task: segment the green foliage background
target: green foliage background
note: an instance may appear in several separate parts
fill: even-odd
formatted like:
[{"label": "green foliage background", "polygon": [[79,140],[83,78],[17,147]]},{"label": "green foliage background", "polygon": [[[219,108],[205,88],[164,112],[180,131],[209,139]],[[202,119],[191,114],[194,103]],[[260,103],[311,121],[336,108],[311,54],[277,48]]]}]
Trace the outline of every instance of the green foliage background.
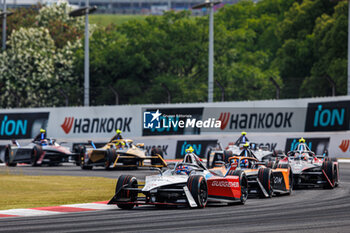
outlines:
[{"label": "green foliage background", "polygon": [[[295,98],[346,94],[347,70],[347,28],[348,14],[347,1],[309,0],[261,0],[256,2],[245,0],[233,5],[227,5],[215,13],[215,57],[214,76],[215,82],[214,101],[223,101],[269,99],[276,98],[276,83],[280,88],[280,98]],[[194,17],[187,11],[180,12],[168,12],[161,16],[151,16],[122,19],[117,17],[96,15],[91,16],[93,22],[98,22],[90,38],[90,65],[91,105],[100,105],[156,103],[203,102],[207,101],[208,27],[208,16]],[[78,46],[71,50],[74,56],[70,78],[60,78],[53,88],[64,90],[69,98],[69,105],[81,105],[84,64],[84,48]],[[67,15],[58,15],[55,20],[37,25],[50,28],[50,35],[58,49],[62,48],[69,42],[83,40],[81,24],[71,27]],[[9,28],[17,29],[19,23],[24,27],[29,27],[33,24],[38,24],[38,20],[28,14],[28,20],[14,19],[9,22]],[[51,106],[62,106],[66,102],[62,95],[58,95],[58,101],[36,104]],[[8,105],[1,103],[3,107],[26,107],[23,105]],[[8,85],[0,80],[0,88]],[[24,14],[22,10],[17,10],[17,14]]]}]

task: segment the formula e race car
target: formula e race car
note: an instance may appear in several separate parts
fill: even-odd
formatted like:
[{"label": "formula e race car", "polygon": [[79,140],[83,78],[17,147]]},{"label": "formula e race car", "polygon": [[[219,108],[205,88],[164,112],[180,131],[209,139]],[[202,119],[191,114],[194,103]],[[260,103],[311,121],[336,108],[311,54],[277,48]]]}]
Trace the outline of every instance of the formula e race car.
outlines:
[{"label": "formula e race car", "polygon": [[36,166],[44,164],[57,165],[63,162],[69,162],[69,157],[76,157],[76,155],[70,151],[68,147],[65,147],[59,144],[53,139],[43,139],[38,141],[34,141],[25,146],[21,146],[17,141],[13,140],[11,145],[7,145],[5,149],[5,162],[7,166],[15,166],[19,163],[25,163],[33,165],[31,166]]},{"label": "formula e race car", "polygon": [[292,193],[293,185],[292,186],[293,175],[290,166],[286,165],[279,165],[278,164],[276,168],[274,161],[264,162],[259,162],[256,158],[252,157],[237,156],[233,156],[228,159],[229,163],[225,164],[222,162],[217,162],[215,167],[209,170],[218,174],[224,174],[228,175],[232,174],[236,174],[239,172],[243,172],[246,176],[248,180],[248,194],[253,195],[257,195],[260,197],[272,197],[274,193],[277,195],[286,194],[290,195]]},{"label": "formula e race car", "polygon": [[209,149],[207,155],[207,167],[209,168],[214,167],[214,164],[218,161],[223,161],[224,163],[228,163],[228,159],[233,156],[247,156],[242,153],[244,149],[248,149],[249,154],[254,154],[254,157],[261,161],[271,161],[276,160],[279,156],[276,151],[271,151],[266,147],[259,147],[254,143],[250,143],[247,137],[245,132],[242,132],[242,134],[235,143],[230,143],[224,150],[220,142],[217,146],[218,147]]},{"label": "formula e race car", "polygon": [[[226,203],[230,205],[234,203],[239,203],[244,204],[248,195],[247,190],[248,184],[244,173],[233,173],[229,175],[218,175],[210,171],[204,166],[196,155],[190,152],[191,148],[187,148],[188,152],[185,156],[183,161],[175,164],[173,168],[169,168],[163,172],[158,168],[160,175],[147,176],[145,180],[145,184],[142,189],[135,177],[122,175],[119,178],[116,185],[116,191],[114,197],[110,200],[108,204],[117,204],[118,208],[129,209],[139,205],[154,205],[157,207],[162,207],[170,205],[177,206],[186,206],[202,208],[206,206],[207,202],[211,202]],[[145,196],[142,197],[137,194],[141,193]]]},{"label": "formula e race car", "polygon": [[299,141],[299,144],[295,150],[288,152],[286,157],[278,162],[278,166],[285,166],[290,165],[293,173],[293,177],[294,187],[316,187],[333,188],[338,186],[339,182],[339,166],[338,162],[335,158],[323,157],[317,157],[314,152],[312,152],[306,144],[304,139],[302,137]]},{"label": "formula e race car", "polygon": [[[78,150],[80,162],[78,164],[82,167],[80,168],[90,170],[95,166],[103,166],[107,170],[111,168],[120,167],[127,167],[131,168],[144,167],[166,167],[167,164],[163,158],[163,152],[158,148],[153,148],[151,151],[151,156],[146,155],[146,152],[143,148],[145,144],[138,144],[134,145],[132,140],[128,139],[116,139],[111,141],[101,148],[96,148],[95,144],[91,141],[89,141],[91,146],[79,146]],[[146,165],[145,162],[150,162]]]}]

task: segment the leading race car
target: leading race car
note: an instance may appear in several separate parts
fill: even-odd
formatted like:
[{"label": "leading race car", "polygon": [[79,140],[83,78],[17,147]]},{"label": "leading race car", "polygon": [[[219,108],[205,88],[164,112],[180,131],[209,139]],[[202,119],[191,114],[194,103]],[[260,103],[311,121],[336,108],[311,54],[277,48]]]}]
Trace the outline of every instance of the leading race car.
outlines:
[{"label": "leading race car", "polygon": [[275,194],[277,195],[286,194],[290,195],[292,193],[293,185],[292,186],[293,175],[291,169],[289,165],[281,165],[275,166],[274,161],[264,162],[260,162],[252,154],[247,156],[234,156],[229,158],[227,164],[222,163],[218,162],[215,167],[210,170],[219,174],[224,174],[228,175],[233,174],[237,174],[237,172],[243,172],[246,176],[248,180],[248,193],[251,195],[257,195],[260,197],[271,197]]},{"label": "leading race car", "polygon": [[[120,176],[117,182],[115,194],[108,204],[117,204],[118,208],[129,209],[139,205],[155,205],[159,207],[170,205],[179,205],[202,208],[206,206],[207,202],[216,202],[232,204],[237,203],[244,204],[247,198],[247,190],[248,186],[247,179],[244,173],[233,173],[229,175],[218,175],[210,171],[204,166],[200,160],[193,152],[193,148],[189,148],[185,151],[188,152],[185,156],[182,162],[176,163],[172,169],[170,168],[163,172],[159,168],[160,174],[146,177],[144,188],[140,187],[136,178],[131,176]],[[143,197],[139,196],[142,192]]]},{"label": "leading race car", "polygon": [[312,152],[306,144],[304,139],[301,138],[298,145],[296,149],[287,153],[287,157],[279,161],[279,166],[283,166],[290,165],[293,173],[294,187],[316,187],[333,188],[338,186],[339,182],[339,164],[335,158],[323,157],[317,157],[314,152]]},{"label": "leading race car", "polygon": [[251,143],[246,136],[246,132],[242,132],[241,136],[237,139],[235,143],[230,143],[224,150],[220,142],[216,148],[212,148],[208,151],[207,156],[207,167],[209,168],[214,167],[214,164],[218,161],[223,161],[224,163],[228,163],[228,159],[233,156],[246,156],[246,152],[253,153],[255,158],[256,158],[260,161],[266,161],[275,160],[278,156],[277,151],[271,151],[266,147],[258,147],[255,143]]},{"label": "leading race car", "polygon": [[[144,167],[166,167],[167,164],[163,158],[163,152],[158,148],[153,148],[151,151],[151,156],[146,155],[146,152],[143,148],[145,144],[136,144],[136,147],[133,143],[133,140],[127,139],[123,139],[120,134],[122,133],[117,129],[117,133],[107,144],[100,148],[96,148],[95,144],[90,141],[91,147],[81,146],[78,148],[79,157],[78,157],[80,161],[76,164],[80,164],[81,168],[91,170],[95,166],[102,166],[107,169],[118,167],[127,167],[131,168]],[[149,164],[145,164],[148,160]]]},{"label": "leading race car", "polygon": [[44,164],[53,165],[57,165],[63,162],[68,162],[70,157],[74,157],[77,155],[70,151],[68,147],[65,147],[59,144],[53,139],[46,139],[46,138],[39,141],[34,141],[25,146],[21,146],[17,141],[13,141],[12,145],[7,145],[5,149],[5,162],[7,166],[15,166],[19,163],[23,163],[30,164],[33,166],[38,166]]}]

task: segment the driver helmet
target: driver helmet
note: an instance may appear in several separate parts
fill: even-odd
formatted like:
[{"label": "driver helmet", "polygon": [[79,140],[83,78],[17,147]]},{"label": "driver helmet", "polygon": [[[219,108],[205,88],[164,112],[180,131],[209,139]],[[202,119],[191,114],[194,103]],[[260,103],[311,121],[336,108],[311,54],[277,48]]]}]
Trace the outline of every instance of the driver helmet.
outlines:
[{"label": "driver helmet", "polygon": [[186,149],[186,153],[193,153],[194,150],[191,145],[190,147]]},{"label": "driver helmet", "polygon": [[247,142],[242,146],[246,149],[248,149],[249,145],[249,143]]},{"label": "driver helmet", "polygon": [[306,162],[309,158],[309,155],[306,153],[302,153],[302,155],[305,161],[306,159]]},{"label": "driver helmet", "polygon": [[117,129],[116,132],[117,136],[118,135],[116,139],[122,139],[121,136],[122,131],[119,129]]},{"label": "driver helmet", "polygon": [[247,160],[249,159],[242,159],[240,163],[240,167],[244,168],[248,168],[249,161]]},{"label": "driver helmet", "polygon": [[249,143],[247,142],[243,145],[244,155],[246,157],[250,156],[248,154]]},{"label": "driver helmet", "polygon": [[188,175],[191,171],[192,170],[189,166],[185,165],[179,165],[176,169],[176,171],[175,169],[176,174],[181,174],[185,175],[186,174]]},{"label": "driver helmet", "polygon": [[115,144],[117,149],[121,149],[124,148],[125,144],[125,143],[121,141],[117,141],[119,142],[115,142],[117,143]]},{"label": "driver helmet", "polygon": [[44,139],[41,139],[40,142],[42,146],[48,145],[48,140]]}]

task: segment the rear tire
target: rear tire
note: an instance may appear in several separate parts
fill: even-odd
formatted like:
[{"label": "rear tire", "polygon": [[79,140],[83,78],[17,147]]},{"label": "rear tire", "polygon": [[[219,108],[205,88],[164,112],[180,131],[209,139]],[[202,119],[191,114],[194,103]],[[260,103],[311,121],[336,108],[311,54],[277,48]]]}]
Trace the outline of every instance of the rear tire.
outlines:
[{"label": "rear tire", "polygon": [[208,199],[208,188],[207,183],[205,179],[202,175],[192,175],[194,176],[190,176],[187,182],[187,186],[193,197],[198,207],[199,208],[203,208],[206,206]]},{"label": "rear tire", "polygon": [[10,167],[14,167],[17,166],[17,163],[13,162],[11,164],[10,160],[11,150],[11,145],[7,145],[5,149],[5,156],[4,160],[6,161],[4,161],[6,165]]},{"label": "rear tire", "polygon": [[[266,191],[268,195],[269,198],[271,198],[273,194],[273,188],[272,190],[273,184],[273,176],[272,172],[270,168],[260,168],[258,172],[258,178],[260,182]],[[265,198],[266,197],[262,191],[263,190],[259,190],[259,195],[261,198]]]},{"label": "rear tire", "polygon": [[107,149],[106,153],[104,166],[105,170],[110,170],[110,166],[112,165],[116,158],[116,151],[113,149]]},{"label": "rear tire", "polygon": [[[333,162],[331,161],[324,161],[322,165],[322,169],[327,176],[328,178],[325,177],[326,185],[325,183],[324,188],[326,188],[333,189],[335,185],[335,166]],[[329,178],[329,180],[332,184],[331,186],[328,181]]]},{"label": "rear tire", "polygon": [[[127,185],[127,187],[132,188],[136,188],[138,187],[138,183],[136,178],[128,175],[123,175],[119,177],[116,186],[116,190],[115,190],[117,198],[126,198],[130,199],[130,202],[133,202],[137,200],[137,198],[138,192],[136,191],[121,190],[124,185],[128,184]],[[129,204],[117,204],[118,207],[122,209],[128,210],[132,209],[135,205],[136,204],[131,204],[127,203]],[[120,189],[120,192],[117,191],[119,191]]]}]

